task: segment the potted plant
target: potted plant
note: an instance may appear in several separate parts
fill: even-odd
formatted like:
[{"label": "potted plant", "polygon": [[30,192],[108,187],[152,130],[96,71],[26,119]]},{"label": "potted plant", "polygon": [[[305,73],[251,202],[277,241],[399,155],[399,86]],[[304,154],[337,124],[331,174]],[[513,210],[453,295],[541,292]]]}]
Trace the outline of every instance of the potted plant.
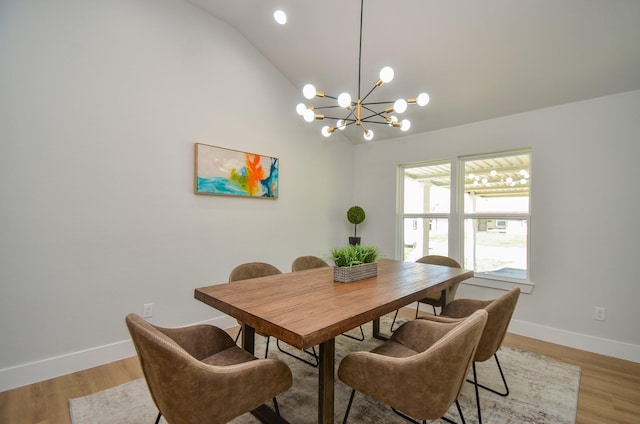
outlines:
[{"label": "potted plant", "polygon": [[334,269],[334,281],[343,282],[350,282],[372,277],[377,275],[377,261],[381,255],[380,250],[372,246],[350,245],[345,247],[332,249],[331,254],[331,258],[335,264]]},{"label": "potted plant", "polygon": [[365,212],[363,208],[359,206],[354,206],[349,208],[347,212],[347,218],[350,223],[354,224],[354,236],[349,238],[349,245],[359,245],[361,238],[357,236],[357,225],[361,223],[365,220],[366,216]]}]

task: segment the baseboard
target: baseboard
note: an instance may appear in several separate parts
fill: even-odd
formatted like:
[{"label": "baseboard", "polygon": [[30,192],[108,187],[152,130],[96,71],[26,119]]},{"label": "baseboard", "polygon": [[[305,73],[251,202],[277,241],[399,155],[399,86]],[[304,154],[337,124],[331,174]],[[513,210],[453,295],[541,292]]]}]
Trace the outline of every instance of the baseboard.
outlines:
[{"label": "baseboard", "polygon": [[[0,392],[46,380],[79,371],[95,367],[130,357],[136,354],[131,339],[121,341],[80,351],[6,368],[0,370]],[[235,319],[226,316],[210,320],[201,323],[213,324],[221,328],[229,328],[238,324]]]},{"label": "baseboard", "polygon": [[527,322],[516,320],[512,320],[509,327],[508,332],[552,343],[575,348],[581,350],[635,362],[640,363],[640,345],[636,345],[627,343],[583,334]]},{"label": "baseboard", "polygon": [[[45,359],[0,370],[0,392],[105,364],[127,358],[136,354],[130,339],[114,343],[55,357]],[[640,346],[539,325],[513,319],[509,327],[509,332],[516,334],[595,353],[640,363]],[[225,316],[201,322],[215,325],[221,328],[229,328],[237,325],[235,319]]]}]

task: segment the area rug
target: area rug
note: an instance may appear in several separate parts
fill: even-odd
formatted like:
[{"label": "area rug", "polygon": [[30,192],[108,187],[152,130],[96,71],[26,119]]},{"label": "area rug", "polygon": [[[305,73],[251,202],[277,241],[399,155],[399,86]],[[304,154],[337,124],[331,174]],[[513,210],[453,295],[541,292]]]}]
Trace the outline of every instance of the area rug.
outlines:
[{"label": "area rug", "polygon": [[[483,390],[480,392],[483,422],[494,424],[554,424],[575,423],[580,376],[580,368],[538,354],[502,347],[498,353],[511,393],[505,398]],[[104,391],[69,401],[71,422],[75,424],[150,424],[156,421],[157,411],[151,399],[144,379],[138,379]],[[317,398],[318,370],[282,353],[271,342],[269,357],[284,360],[292,370],[294,378],[293,387],[278,397],[281,415],[293,424],[317,423]],[[390,408],[357,392],[349,418],[349,423],[404,423],[408,422],[391,412]],[[371,325],[364,325],[366,340],[361,342],[340,335],[336,340],[336,366],[345,355],[354,351],[369,350],[382,342],[371,337]],[[477,414],[474,388],[470,383],[465,383],[459,400],[467,423],[477,424]],[[336,377],[335,394],[335,422],[342,422],[351,390]],[[490,387],[500,388],[501,381],[494,359],[478,365],[479,380]],[[233,420],[232,424],[259,424],[258,420],[248,413]],[[448,412],[447,417],[460,423],[455,404]],[[256,340],[256,356],[264,354],[264,340]],[[389,328],[390,320],[383,317],[381,328]],[[444,424],[445,420],[436,420],[432,423]],[[359,330],[353,330],[354,335],[359,334]],[[288,348],[295,353],[296,349]]]}]

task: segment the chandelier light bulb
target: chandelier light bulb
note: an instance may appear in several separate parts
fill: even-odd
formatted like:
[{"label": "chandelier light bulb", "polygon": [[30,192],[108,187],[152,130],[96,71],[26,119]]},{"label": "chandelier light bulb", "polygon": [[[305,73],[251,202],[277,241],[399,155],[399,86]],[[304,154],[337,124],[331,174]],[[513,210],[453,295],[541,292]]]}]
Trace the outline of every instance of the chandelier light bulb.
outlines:
[{"label": "chandelier light bulb", "polygon": [[346,124],[345,120],[340,119],[342,120],[337,121],[336,126],[339,130],[344,130],[346,126]]},{"label": "chandelier light bulb", "polygon": [[303,103],[299,103],[296,107],[296,112],[301,116],[303,116],[304,113],[307,109],[306,105]]},{"label": "chandelier light bulb", "polygon": [[275,20],[278,24],[282,25],[286,24],[287,20],[287,17],[285,13],[281,10],[276,10],[273,15]]},{"label": "chandelier light bulb", "polygon": [[402,99],[399,99],[395,101],[393,106],[393,110],[398,113],[402,113],[406,111],[408,105],[406,100]]},{"label": "chandelier light bulb", "polygon": [[389,66],[386,66],[381,69],[379,76],[380,80],[384,83],[388,83],[392,81],[394,77],[394,73],[393,69]]},{"label": "chandelier light bulb", "polygon": [[398,120],[397,116],[393,115],[389,117],[390,119],[389,123],[387,124],[392,127],[394,122],[398,122]]},{"label": "chandelier light bulb", "polygon": [[315,87],[311,84],[306,84],[303,88],[303,93],[304,97],[308,99],[312,99],[315,97],[317,92]]},{"label": "chandelier light bulb", "polygon": [[303,116],[304,120],[309,123],[314,121],[315,119],[315,114],[313,110],[312,109],[308,109],[304,112]]},{"label": "chandelier light bulb", "polygon": [[323,126],[321,130],[322,135],[325,137],[329,137],[331,134],[330,130],[329,132],[330,127],[328,126]]},{"label": "chandelier light bulb", "polygon": [[346,108],[351,105],[351,97],[348,93],[344,92],[338,96],[338,103],[340,107]]},{"label": "chandelier light bulb", "polygon": [[401,125],[400,129],[405,132],[409,130],[411,126],[411,124],[409,120],[408,119],[404,119],[401,121]]},{"label": "chandelier light bulb", "polygon": [[373,131],[371,130],[365,130],[363,136],[366,141],[369,141],[373,139],[374,135]]},{"label": "chandelier light bulb", "polygon": [[425,92],[423,92],[418,95],[416,103],[420,106],[424,106],[428,104],[430,100],[430,99],[429,95]]}]

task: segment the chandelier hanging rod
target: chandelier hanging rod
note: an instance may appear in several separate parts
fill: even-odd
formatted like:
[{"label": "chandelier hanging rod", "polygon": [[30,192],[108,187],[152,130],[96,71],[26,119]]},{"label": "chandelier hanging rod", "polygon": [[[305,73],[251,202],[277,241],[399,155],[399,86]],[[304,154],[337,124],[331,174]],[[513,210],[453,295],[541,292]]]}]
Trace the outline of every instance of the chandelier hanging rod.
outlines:
[{"label": "chandelier hanging rod", "polygon": [[[342,130],[353,123],[363,129],[365,140],[371,140],[374,134],[372,130],[366,128],[364,124],[385,124],[406,131],[410,128],[411,123],[408,119],[398,120],[397,116],[391,113],[402,114],[407,108],[409,104],[416,104],[424,107],[429,101],[428,93],[422,93],[414,98],[400,98],[396,100],[369,102],[364,102],[378,87],[393,80],[394,72],[390,66],[383,67],[379,74],[379,78],[371,89],[365,96],[361,97],[362,44],[363,34],[363,18],[364,0],[361,1],[358,58],[358,76],[357,99],[353,102],[350,95],[345,92],[336,97],[317,90],[312,84],[306,84],[303,89],[304,97],[310,100],[316,98],[333,100],[338,103],[322,106],[307,105],[303,103],[297,104],[296,111],[308,122],[327,119],[336,121],[333,126],[324,126],[321,133],[326,137],[330,136],[337,129]],[[326,116],[315,112],[324,109],[332,109],[335,108],[343,108],[348,111],[344,118]],[[393,105],[377,112],[370,107],[375,105]],[[363,117],[363,109],[372,114]]]}]

